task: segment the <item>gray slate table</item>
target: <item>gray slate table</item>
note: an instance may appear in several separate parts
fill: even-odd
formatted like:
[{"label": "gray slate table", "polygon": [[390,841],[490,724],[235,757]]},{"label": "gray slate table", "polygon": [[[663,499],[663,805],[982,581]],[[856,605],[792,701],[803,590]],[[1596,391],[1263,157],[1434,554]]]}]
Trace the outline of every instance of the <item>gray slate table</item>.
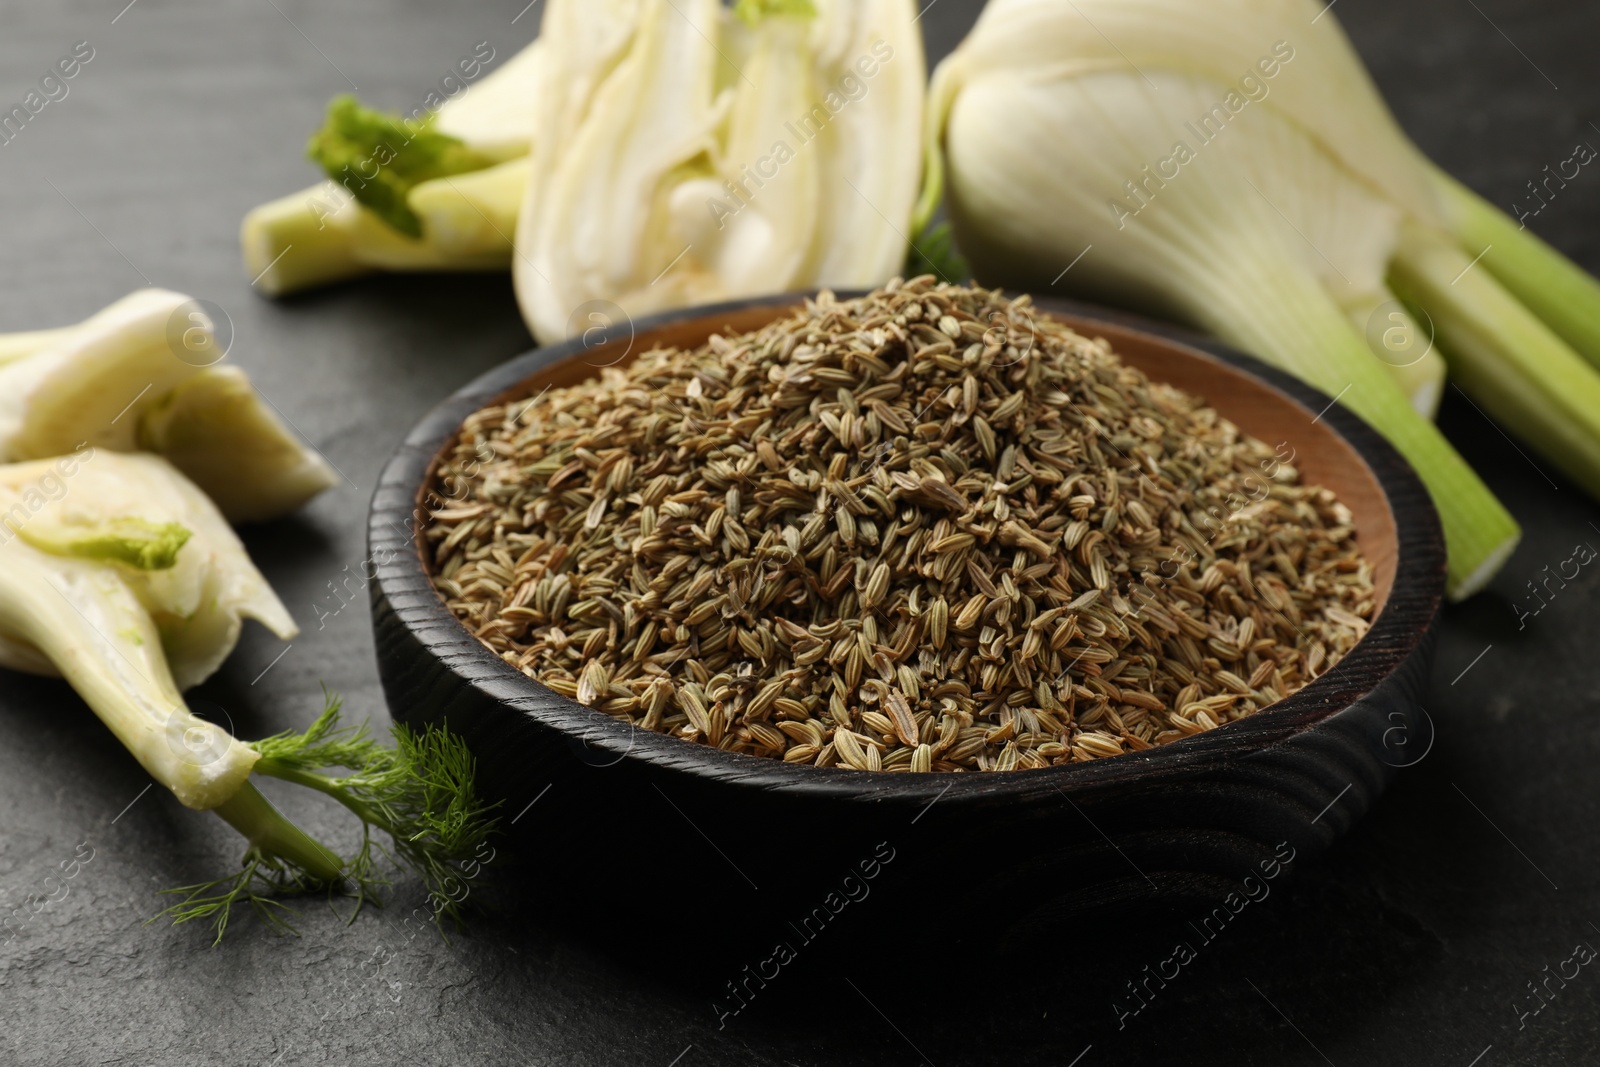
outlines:
[{"label": "gray slate table", "polygon": [[[849,968],[818,968],[719,1032],[706,985],[521,893],[513,864],[483,892],[480,918],[449,943],[409,933],[396,918],[422,899],[416,886],[398,886],[396,907],[348,924],[316,903],[302,910],[299,939],[274,937],[246,920],[215,950],[199,930],[141,924],[158,909],[157,889],[215,871],[238,851],[225,827],[187,812],[149,781],[63,684],[0,673],[0,910],[18,908],[85,841],[94,851],[68,892],[0,949],[0,1064],[257,1065],[430,1063],[760,1065],[1177,1062],[1231,1064],[1590,1064],[1600,1059],[1600,976],[1583,970],[1536,1016],[1520,1019],[1529,990],[1583,941],[1599,945],[1600,685],[1593,642],[1600,578],[1585,572],[1521,630],[1512,607],[1528,580],[1600,536],[1596,504],[1528,458],[1456,394],[1441,422],[1528,528],[1525,542],[1491,591],[1447,613],[1429,703],[1437,742],[1344,840],[1232,926],[1120,1032],[1108,1006],[1148,957],[1100,941],[1040,946],[1040,972],[973,978],[961,965],[854,980]],[[410,108],[480,40],[506,56],[533,37],[539,12],[513,0],[455,7],[407,0],[134,0],[0,1],[0,100],[8,107],[79,40],[95,54],[62,98],[0,152],[0,330],[74,322],[147,281],[218,301],[232,316],[235,360],[349,480],[294,519],[249,532],[249,547],[305,630],[288,648],[254,628],[201,696],[247,737],[303,724],[320,705],[320,684],[344,693],[353,712],[385,721],[364,602],[342,607],[332,589],[364,559],[363,517],[377,471],[400,437],[440,396],[530,345],[505,278],[386,277],[274,305],[256,296],[240,268],[235,233],[246,209],[311,181],[301,148],[328,97],[357,85],[367,102]],[[1337,8],[1405,126],[1435,159],[1504,206],[1581,140],[1600,146],[1596,8],[1553,0],[1345,0]],[[1587,168],[1532,224],[1590,270],[1600,270],[1600,175]],[[970,0],[940,0],[923,17],[933,57],[947,52],[976,16]],[[685,913],[668,886],[643,887],[636,921],[666,921]],[[319,833],[344,833],[334,812],[287,797],[290,812]],[[882,916],[884,945],[901,934]]]}]

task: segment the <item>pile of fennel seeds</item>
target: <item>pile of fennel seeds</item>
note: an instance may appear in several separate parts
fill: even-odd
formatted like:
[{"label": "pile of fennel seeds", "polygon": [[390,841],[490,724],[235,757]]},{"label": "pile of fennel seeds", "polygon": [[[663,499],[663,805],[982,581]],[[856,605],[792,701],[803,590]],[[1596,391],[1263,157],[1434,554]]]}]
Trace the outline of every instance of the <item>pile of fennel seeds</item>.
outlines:
[{"label": "pile of fennel seeds", "polygon": [[437,586],[451,609],[490,650],[550,688],[638,727],[730,750],[823,767],[931,771],[1027,769],[1145,749],[1244,717],[1304,685],[1353,647],[1375,609],[1370,568],[1356,548],[1349,511],[1326,489],[1305,486],[1271,446],[1248,437],[1198,400],[1122,364],[1105,342],[1086,339],[995,292],[935,284],[925,277],[846,302],[824,293],[794,314],[746,336],[715,336],[695,351],[655,350],[586,382],[474,413],[439,471],[439,484],[456,490],[425,529]]}]

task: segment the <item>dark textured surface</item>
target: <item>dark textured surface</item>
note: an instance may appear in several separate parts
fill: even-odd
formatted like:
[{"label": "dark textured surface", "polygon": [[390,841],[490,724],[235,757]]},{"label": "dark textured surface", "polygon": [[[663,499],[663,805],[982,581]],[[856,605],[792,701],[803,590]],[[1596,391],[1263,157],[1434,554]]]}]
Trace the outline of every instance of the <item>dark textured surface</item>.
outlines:
[{"label": "dark textured surface", "polygon": [[[1489,593],[1446,614],[1427,706],[1439,731],[1432,749],[1329,854],[1301,865],[1206,945],[1180,921],[1095,929],[1033,945],[1035,968],[977,972],[958,942],[983,935],[991,915],[1027,907],[1011,898],[949,899],[943,923],[910,929],[877,896],[845,909],[828,954],[804,954],[719,1033],[692,954],[676,955],[666,934],[760,922],[731,895],[707,899],[641,880],[626,913],[600,917],[522,891],[533,880],[507,860],[472,931],[447,944],[403,921],[420,894],[402,885],[396,907],[347,927],[317,904],[304,909],[301,940],[277,940],[245,924],[217,951],[196,931],[139,925],[158,908],[156,889],[213,871],[237,851],[231,832],[144,788],[148,779],[62,684],[0,676],[0,906],[16,908],[87,838],[95,851],[59,899],[0,949],[0,1064],[673,1064],[1039,1063],[1153,1062],[1271,1064],[1590,1064],[1600,1055],[1600,980],[1587,967],[1521,1028],[1514,1001],[1585,939],[1598,946],[1600,695],[1591,638],[1600,617],[1597,579],[1587,570],[1520,631],[1513,606],[1525,583],[1599,535],[1600,509],[1571,487],[1549,481],[1469,406],[1452,397],[1442,423],[1528,527],[1522,547]],[[354,712],[383,718],[364,601],[341,608],[331,586],[365,560],[364,508],[384,458],[435,400],[528,345],[503,279],[373,280],[275,307],[255,298],[237,264],[235,229],[246,208],[310,180],[299,151],[326,98],[355,84],[375,103],[407,107],[480,39],[507,53],[532,35],[536,8],[512,27],[521,2],[451,8],[430,3],[137,2],[113,25],[124,0],[44,3],[0,2],[0,100],[12,102],[77,40],[92,40],[97,57],[22,138],[0,150],[0,222],[6,266],[0,329],[73,322],[149,279],[223,304],[237,327],[235,358],[352,481],[292,521],[251,533],[250,547],[305,631],[266,674],[283,647],[255,629],[204,692],[248,736],[304,723],[319,703],[319,681],[347,693]],[[1410,133],[1440,162],[1502,206],[1581,138],[1600,145],[1594,7],[1567,3],[1342,0],[1336,8]],[[1600,267],[1600,181],[1586,170],[1532,225],[1593,271]],[[1120,1032],[1111,1005],[1182,937],[1196,941],[1197,957]],[[976,5],[940,0],[925,15],[936,55],[966,28]],[[895,969],[908,943],[947,949],[943,966]],[[337,833],[331,813],[284,801],[315,830]],[[556,853],[533,858],[545,878],[565,861]]]}]

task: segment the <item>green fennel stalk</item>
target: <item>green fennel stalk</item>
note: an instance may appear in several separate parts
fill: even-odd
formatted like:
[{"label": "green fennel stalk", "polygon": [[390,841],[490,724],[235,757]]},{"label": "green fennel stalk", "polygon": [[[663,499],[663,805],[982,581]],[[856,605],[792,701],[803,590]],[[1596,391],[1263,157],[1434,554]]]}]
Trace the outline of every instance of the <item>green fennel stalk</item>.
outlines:
[{"label": "green fennel stalk", "polygon": [[1484,252],[1481,265],[1546,326],[1592,364],[1600,367],[1600,283],[1533,233],[1444,172],[1430,165],[1452,232],[1470,258]]}]

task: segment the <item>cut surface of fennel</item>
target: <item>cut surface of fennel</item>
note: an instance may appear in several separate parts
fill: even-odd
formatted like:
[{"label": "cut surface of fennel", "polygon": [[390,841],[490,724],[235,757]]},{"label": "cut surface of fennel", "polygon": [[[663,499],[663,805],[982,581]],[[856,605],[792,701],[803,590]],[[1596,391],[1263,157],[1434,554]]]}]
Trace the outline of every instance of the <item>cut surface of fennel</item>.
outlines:
[{"label": "cut surface of fennel", "polygon": [[903,263],[917,184],[924,65],[913,5],[905,0],[819,1],[811,5],[769,4],[747,22],[713,0],[636,0],[631,32],[593,33],[579,2],[552,0],[545,13],[544,33],[561,59],[545,67],[544,104],[531,158],[533,170],[519,220],[514,275],[523,315],[540,341],[558,340],[573,328],[576,311],[599,302],[629,318],[676,306],[812,286],[858,287],[887,281]]}]

